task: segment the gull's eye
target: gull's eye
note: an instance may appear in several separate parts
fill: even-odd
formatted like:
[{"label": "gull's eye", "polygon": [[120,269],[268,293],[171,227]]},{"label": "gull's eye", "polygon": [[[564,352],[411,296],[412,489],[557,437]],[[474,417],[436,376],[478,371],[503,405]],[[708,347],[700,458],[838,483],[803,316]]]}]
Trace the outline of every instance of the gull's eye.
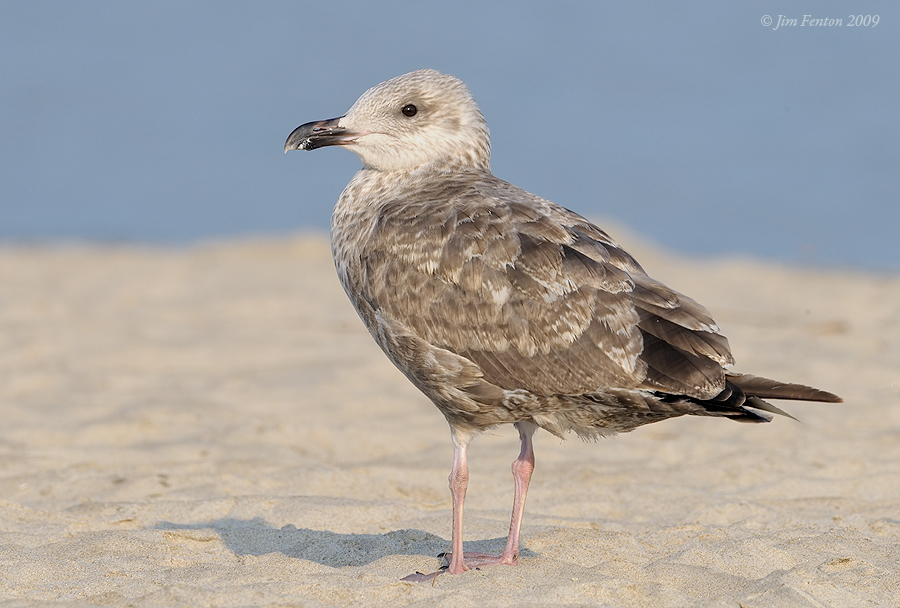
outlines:
[{"label": "gull's eye", "polygon": [[415,116],[418,110],[416,106],[412,104],[406,104],[401,110],[402,114],[408,117]]}]

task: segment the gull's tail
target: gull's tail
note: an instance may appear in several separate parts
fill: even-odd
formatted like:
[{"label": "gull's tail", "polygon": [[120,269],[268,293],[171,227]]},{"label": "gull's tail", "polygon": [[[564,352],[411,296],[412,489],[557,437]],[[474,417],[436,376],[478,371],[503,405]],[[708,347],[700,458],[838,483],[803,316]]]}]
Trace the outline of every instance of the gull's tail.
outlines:
[{"label": "gull's tail", "polygon": [[772,414],[782,415],[790,418],[794,417],[763,399],[781,399],[836,403],[843,402],[841,398],[829,392],[799,384],[785,383],[753,375],[727,373],[726,378],[726,387],[719,395],[709,400],[690,399],[690,401],[703,406],[703,410],[698,412],[690,412],[694,415],[723,416],[742,422],[768,422],[773,418]]},{"label": "gull's tail", "polygon": [[728,373],[726,377],[727,381],[740,389],[748,397],[766,398],[838,403],[843,402],[842,398],[829,392],[799,384],[784,383],[762,377],[746,374],[734,374]]}]

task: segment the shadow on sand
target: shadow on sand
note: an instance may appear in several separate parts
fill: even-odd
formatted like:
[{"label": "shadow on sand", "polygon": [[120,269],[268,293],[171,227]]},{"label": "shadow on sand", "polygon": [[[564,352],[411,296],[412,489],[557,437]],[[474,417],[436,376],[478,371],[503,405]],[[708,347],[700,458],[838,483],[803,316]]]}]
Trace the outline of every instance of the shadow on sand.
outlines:
[{"label": "shadow on sand", "polygon": [[[164,521],[156,525],[153,529],[170,531],[185,530],[213,530],[232,552],[238,555],[261,555],[278,552],[288,556],[307,560],[331,567],[363,566],[390,555],[417,555],[436,557],[449,549],[449,541],[421,530],[409,529],[392,531],[384,534],[341,534],[328,531],[299,529],[291,524],[277,530],[259,517],[248,520],[225,518],[203,523],[182,524]],[[502,551],[506,538],[496,538],[465,543],[465,551],[492,552]],[[522,556],[533,556],[532,552],[523,549]]]}]

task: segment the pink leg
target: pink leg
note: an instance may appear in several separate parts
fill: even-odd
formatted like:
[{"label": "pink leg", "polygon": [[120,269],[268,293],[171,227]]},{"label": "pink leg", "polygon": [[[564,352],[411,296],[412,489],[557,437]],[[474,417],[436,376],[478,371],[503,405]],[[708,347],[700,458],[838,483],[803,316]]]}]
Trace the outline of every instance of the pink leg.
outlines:
[{"label": "pink leg", "polygon": [[533,436],[537,428],[535,424],[528,422],[520,422],[515,425],[519,432],[521,444],[520,454],[511,466],[515,484],[513,508],[508,539],[505,548],[500,557],[500,563],[510,565],[516,565],[519,551],[519,536],[523,518],[525,501],[535,462],[533,447]]},{"label": "pink leg", "polygon": [[452,469],[448,479],[452,501],[452,524],[451,553],[447,556],[450,560],[448,565],[431,574],[416,573],[405,577],[400,580],[412,582],[433,582],[436,577],[445,572],[453,574],[459,574],[468,570],[465,561],[466,556],[463,551],[462,531],[464,503],[468,481],[468,469],[466,457],[467,445],[471,438],[471,434],[460,432],[451,427],[451,434],[454,446],[454,453]]},{"label": "pink leg", "polygon": [[511,467],[515,482],[514,501],[509,534],[505,548],[501,554],[464,553],[462,536],[463,510],[468,481],[468,468],[466,458],[466,449],[471,436],[451,429],[454,446],[454,458],[449,480],[453,508],[451,549],[448,565],[435,573],[426,575],[418,572],[401,580],[417,582],[430,581],[444,572],[459,574],[471,568],[498,564],[515,565],[518,560],[520,531],[523,517],[526,495],[534,467],[533,436],[538,426],[530,422],[519,422],[515,424],[519,432],[521,444],[520,454]]},{"label": "pink leg", "polygon": [[471,437],[452,431],[454,450],[453,465],[448,479],[452,500],[452,530],[450,564],[447,571],[452,574],[458,574],[468,570],[464,560],[462,533],[463,527],[463,513],[469,475],[466,457],[467,444]]}]

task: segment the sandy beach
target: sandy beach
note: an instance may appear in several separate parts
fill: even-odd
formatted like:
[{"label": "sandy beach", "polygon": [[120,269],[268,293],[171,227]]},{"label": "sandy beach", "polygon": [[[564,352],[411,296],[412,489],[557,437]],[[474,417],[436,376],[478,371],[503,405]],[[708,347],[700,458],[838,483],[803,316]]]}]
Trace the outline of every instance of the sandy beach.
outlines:
[{"label": "sandy beach", "polygon": [[[401,576],[437,568],[437,555],[450,547],[450,499],[447,483],[452,451],[447,424],[435,408],[387,361],[363,327],[336,281],[326,236],[225,241],[180,248],[104,245],[6,245],[0,249],[0,604],[7,606],[368,606],[863,607],[900,606],[900,275],[798,268],[746,259],[696,260],[674,255],[611,230],[653,276],[707,305],[728,337],[740,371],[813,385],[842,395],[846,404],[778,403],[801,422],[779,417],[770,424],[752,425],[692,417],[668,421],[594,444],[537,434],[536,469],[525,512],[522,563],[436,578],[433,585],[400,582]],[[498,551],[504,544],[513,491],[509,465],[519,450],[515,429],[503,426],[474,440],[469,451],[471,478],[466,506],[466,549]]]}]

